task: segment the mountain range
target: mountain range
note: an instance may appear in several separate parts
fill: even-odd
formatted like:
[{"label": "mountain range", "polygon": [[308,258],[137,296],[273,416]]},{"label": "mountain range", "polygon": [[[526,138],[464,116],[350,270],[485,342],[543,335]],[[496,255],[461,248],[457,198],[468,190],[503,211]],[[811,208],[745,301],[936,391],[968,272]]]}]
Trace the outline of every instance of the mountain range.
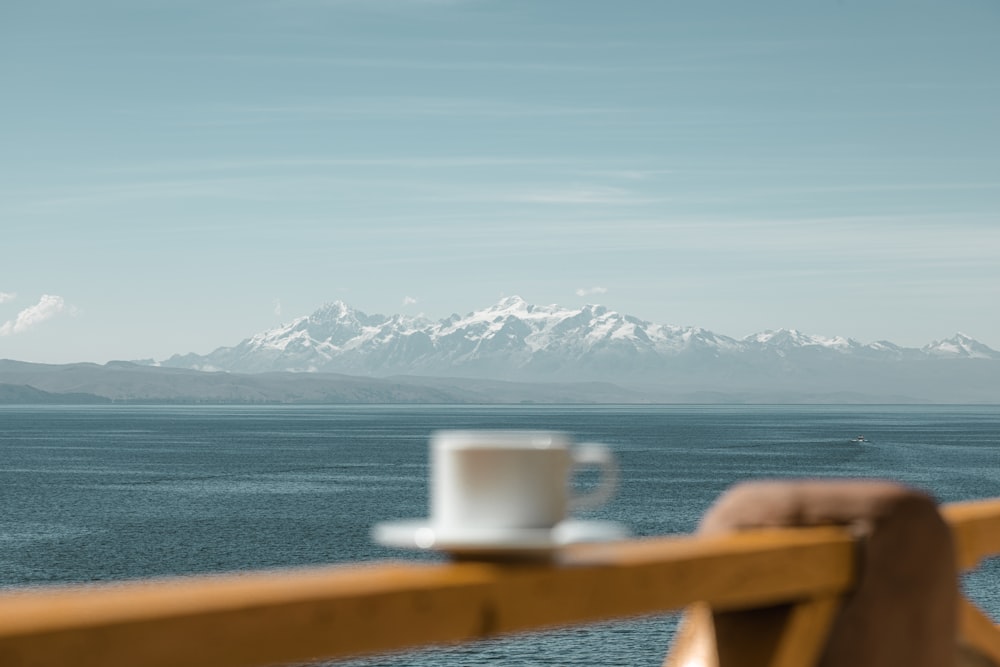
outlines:
[{"label": "mountain range", "polygon": [[918,348],[902,347],[886,340],[865,344],[847,337],[810,335],[787,329],[768,331],[737,339],[699,328],[654,323],[595,304],[576,309],[533,305],[514,295],[482,310],[437,320],[399,315],[369,315],[338,301],[326,305],[309,315],[252,336],[231,347],[221,347],[206,355],[177,355],[155,364],[162,367],[249,374],[270,372],[337,373],[374,378],[406,377],[483,379],[522,383],[611,383],[654,400],[773,400],[777,402],[811,400],[898,402],[1000,402],[1000,353],[962,333]]},{"label": "mountain range", "polygon": [[340,302],[329,303],[313,313],[206,354],[175,355],[166,360],[53,366],[0,360],[0,403],[111,402],[310,403],[455,403],[578,402],[795,403],[1000,403],[1000,353],[963,333],[913,349],[886,341],[864,344],[850,338],[810,335],[784,328],[736,339],[700,328],[656,324],[594,304],[575,309],[531,305],[518,297],[508,297],[485,309],[436,321],[420,317],[369,315]]},{"label": "mountain range", "polygon": [[786,365],[805,359],[909,361],[936,359],[1000,360],[1000,353],[963,334],[918,348],[904,348],[887,341],[864,344],[848,338],[809,335],[793,330],[768,331],[737,339],[699,328],[657,324],[592,304],[578,309],[531,305],[515,295],[481,311],[434,321],[418,317],[369,315],[338,301],[324,306],[311,314],[246,339],[232,347],[221,347],[206,355],[176,355],[158,364],[166,367],[249,373],[277,371],[346,373],[376,377],[406,374],[433,376],[485,377],[508,380],[638,380],[659,381],[665,372],[691,365],[764,363]]}]

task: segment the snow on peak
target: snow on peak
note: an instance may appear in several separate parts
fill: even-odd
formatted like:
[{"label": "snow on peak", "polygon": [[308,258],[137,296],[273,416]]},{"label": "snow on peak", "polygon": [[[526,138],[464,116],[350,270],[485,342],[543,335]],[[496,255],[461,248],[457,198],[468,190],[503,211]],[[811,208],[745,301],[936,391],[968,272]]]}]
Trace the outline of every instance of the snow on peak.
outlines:
[{"label": "snow on peak", "polygon": [[338,317],[344,317],[354,312],[351,307],[341,300],[336,300],[325,304],[319,308],[313,313],[313,317],[327,316]]},{"label": "snow on peak", "polygon": [[783,329],[768,330],[746,337],[745,341],[758,343],[762,345],[773,346],[802,345],[810,345],[815,344],[813,338],[804,334],[794,329]]},{"label": "snow on peak", "polygon": [[521,297],[517,295],[511,295],[513,296],[504,297],[496,304],[490,310],[518,310],[527,308],[529,304]]},{"label": "snow on peak", "polygon": [[780,348],[797,347],[816,347],[837,350],[847,350],[861,346],[858,342],[841,336],[829,337],[805,334],[795,329],[779,329],[777,330],[768,330],[743,338],[744,342],[755,344],[766,347]]},{"label": "snow on peak", "polygon": [[951,338],[933,342],[922,348],[923,352],[932,356],[941,357],[959,357],[979,359],[1000,359],[1000,353],[964,333],[959,332]]}]

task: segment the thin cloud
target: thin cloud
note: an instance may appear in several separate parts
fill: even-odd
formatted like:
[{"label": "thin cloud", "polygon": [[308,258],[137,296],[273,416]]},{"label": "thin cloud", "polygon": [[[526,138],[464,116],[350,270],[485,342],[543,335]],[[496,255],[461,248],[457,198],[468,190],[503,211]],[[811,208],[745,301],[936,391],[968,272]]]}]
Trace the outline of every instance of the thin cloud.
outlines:
[{"label": "thin cloud", "polygon": [[429,198],[430,201],[471,202],[496,202],[526,204],[553,205],[602,205],[639,206],[666,202],[665,198],[640,196],[632,191],[621,188],[594,186],[596,187],[575,187],[513,192],[500,190],[475,192],[460,192],[453,195],[446,194]]},{"label": "thin cloud", "polygon": [[580,288],[575,291],[577,296],[582,297],[593,295],[602,295],[607,293],[608,289],[604,287],[596,286],[597,287],[585,288]]},{"label": "thin cloud", "polygon": [[414,305],[418,303],[417,299],[409,296],[405,296],[402,302],[404,306]]},{"label": "thin cloud", "polygon": [[273,299],[273,311],[276,316],[280,316],[282,313],[282,305],[280,299]]},{"label": "thin cloud", "polygon": [[386,96],[382,97],[342,97],[331,103],[259,105],[228,107],[219,107],[218,111],[223,112],[225,122],[244,122],[249,119],[258,122],[267,122],[295,117],[334,118],[365,116],[449,117],[453,116],[485,118],[580,117],[588,117],[633,114],[640,109],[617,106],[585,106],[565,104],[518,103],[496,98],[451,97],[447,96]]},{"label": "thin cloud", "polygon": [[336,8],[341,7],[355,6],[367,9],[386,9],[431,6],[454,6],[477,3],[481,0],[282,0],[276,4],[285,5],[292,5]]},{"label": "thin cloud", "polygon": [[0,336],[4,336],[26,332],[31,329],[63,312],[66,308],[64,299],[60,296],[48,295],[42,295],[39,303],[21,311],[14,320],[9,321],[0,326]]},{"label": "thin cloud", "polygon": [[16,298],[16,294],[12,293],[0,292],[0,304],[12,301]]},{"label": "thin cloud", "polygon": [[446,169],[477,167],[491,168],[495,167],[564,166],[573,164],[574,160],[569,158],[499,157],[480,155],[466,155],[445,157],[425,156],[397,156],[377,158],[357,157],[332,158],[320,157],[299,157],[295,156],[275,158],[196,160],[168,160],[150,163],[136,163],[107,168],[102,171],[113,174],[126,173],[130,174],[156,172],[214,172],[274,169],[330,168],[334,169],[359,167],[421,169],[437,168]]},{"label": "thin cloud", "polygon": [[220,56],[227,61],[252,64],[282,64],[308,66],[327,66],[340,67],[421,70],[559,72],[597,73],[604,72],[612,73],[638,70],[656,72],[687,72],[704,70],[704,67],[680,66],[626,66],[601,63],[586,63],[543,61],[530,61],[516,62],[478,59],[464,60],[426,59],[375,57],[342,57],[287,55],[268,55],[236,53]]},{"label": "thin cloud", "polygon": [[598,188],[578,188],[562,190],[544,191],[514,195],[510,197],[511,201],[523,203],[556,204],[568,204],[573,205],[586,204],[620,205],[649,203],[654,200],[635,197],[627,191],[615,188]]}]

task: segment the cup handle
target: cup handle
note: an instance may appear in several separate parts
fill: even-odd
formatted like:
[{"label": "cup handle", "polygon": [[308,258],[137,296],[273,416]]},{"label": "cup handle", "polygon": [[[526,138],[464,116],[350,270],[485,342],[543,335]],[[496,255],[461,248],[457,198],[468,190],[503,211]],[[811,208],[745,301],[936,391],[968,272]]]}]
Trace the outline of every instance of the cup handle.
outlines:
[{"label": "cup handle", "polygon": [[594,508],[607,502],[612,496],[617,485],[619,473],[617,464],[611,451],[604,445],[593,443],[586,443],[575,446],[571,450],[574,469],[592,466],[601,467],[602,473],[599,485],[592,490],[580,495],[575,495],[570,498],[570,510]]}]

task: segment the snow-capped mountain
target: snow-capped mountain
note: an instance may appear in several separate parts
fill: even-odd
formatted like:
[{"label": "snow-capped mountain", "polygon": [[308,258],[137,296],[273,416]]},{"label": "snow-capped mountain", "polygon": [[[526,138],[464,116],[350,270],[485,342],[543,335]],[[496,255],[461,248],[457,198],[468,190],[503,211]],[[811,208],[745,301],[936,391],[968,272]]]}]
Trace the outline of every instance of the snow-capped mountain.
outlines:
[{"label": "snow-capped mountain", "polygon": [[517,297],[509,297],[486,309],[437,321],[401,316],[368,315],[339,302],[327,304],[312,314],[251,337],[232,347],[222,347],[207,355],[176,355],[159,366],[251,373],[271,371],[333,372],[382,377],[396,375],[452,376],[528,380],[602,380],[659,383],[668,377],[737,378],[745,384],[793,369],[815,370],[818,364],[831,362],[841,368],[847,362],[966,358],[1000,361],[1000,353],[962,334],[918,349],[900,347],[885,341],[865,345],[849,338],[807,335],[794,330],[765,331],[739,340],[698,328],[656,324],[594,304],[575,309],[532,305]]},{"label": "snow-capped mountain", "polygon": [[962,333],[958,333],[954,337],[939,341],[935,341],[920,349],[926,355],[937,357],[966,358],[973,359],[1000,359],[1000,353]]},{"label": "snow-capped mountain", "polygon": [[658,325],[593,305],[577,309],[532,305],[517,297],[507,297],[489,308],[463,316],[455,315],[437,322],[400,316],[368,315],[337,301],[283,326],[257,334],[233,347],[220,348],[207,355],[178,355],[161,364],[167,366],[240,372],[292,371],[328,371],[381,376],[397,374],[454,375],[512,378],[537,375],[578,376],[581,361],[595,370],[641,359],[651,362],[683,352],[737,350],[740,342],[700,329]]}]

